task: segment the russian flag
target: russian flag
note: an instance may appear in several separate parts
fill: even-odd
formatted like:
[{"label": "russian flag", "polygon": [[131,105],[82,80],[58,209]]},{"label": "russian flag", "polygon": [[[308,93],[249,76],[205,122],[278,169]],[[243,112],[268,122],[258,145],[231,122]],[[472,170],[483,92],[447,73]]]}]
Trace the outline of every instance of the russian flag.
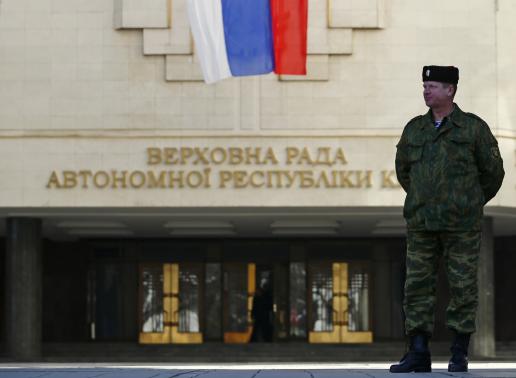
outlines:
[{"label": "russian flag", "polygon": [[273,72],[277,74],[306,75],[308,0],[188,0],[187,7],[192,32],[205,81],[211,83],[233,76],[259,75]]}]

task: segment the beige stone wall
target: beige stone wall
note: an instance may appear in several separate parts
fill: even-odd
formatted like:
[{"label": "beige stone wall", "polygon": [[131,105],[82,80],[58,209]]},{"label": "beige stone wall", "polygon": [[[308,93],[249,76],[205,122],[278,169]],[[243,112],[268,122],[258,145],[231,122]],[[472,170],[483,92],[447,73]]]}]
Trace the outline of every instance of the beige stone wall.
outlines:
[{"label": "beige stone wall", "polygon": [[497,8],[496,28],[497,38],[497,77],[496,84],[498,89],[497,98],[497,130],[498,138],[503,149],[502,151],[505,163],[506,176],[506,180],[499,195],[499,203],[505,206],[516,207],[516,94],[516,75],[514,75],[514,69],[516,61],[516,41],[514,37],[516,34],[516,2],[508,0],[500,0],[496,2]]},{"label": "beige stone wall", "polygon": [[134,163],[133,169],[145,169],[144,151],[147,146],[178,146],[189,143],[213,143],[225,147],[251,142],[266,147],[271,141],[280,151],[292,143],[317,149],[321,141],[342,143],[352,157],[346,169],[392,170],[396,140],[406,122],[415,115],[426,111],[421,95],[421,67],[426,64],[450,64],[460,67],[461,77],[457,101],[464,110],[475,112],[488,122],[498,137],[506,164],[507,176],[502,192],[492,204],[515,207],[516,178],[513,172],[516,162],[516,77],[512,72],[516,62],[515,33],[516,6],[512,0],[405,1],[401,0],[310,0],[308,76],[304,78],[267,76],[227,80],[214,85],[205,85],[202,81],[185,15],[185,0],[0,0],[0,206],[47,206],[114,205],[121,206],[172,205],[303,205],[351,206],[402,205],[403,195],[400,189],[385,190],[378,184],[358,190],[281,190],[243,189],[234,192],[210,190],[208,197],[200,190],[188,192],[154,191],[151,197],[146,190],[50,190],[45,187],[51,171],[123,168],[127,161]]},{"label": "beige stone wall", "polygon": [[508,0],[501,0],[497,2],[498,8],[496,23],[497,41],[497,68],[498,104],[498,127],[500,131],[509,131],[513,133],[516,129],[516,77],[515,73],[516,51],[516,25],[515,21],[516,17],[516,2]]}]

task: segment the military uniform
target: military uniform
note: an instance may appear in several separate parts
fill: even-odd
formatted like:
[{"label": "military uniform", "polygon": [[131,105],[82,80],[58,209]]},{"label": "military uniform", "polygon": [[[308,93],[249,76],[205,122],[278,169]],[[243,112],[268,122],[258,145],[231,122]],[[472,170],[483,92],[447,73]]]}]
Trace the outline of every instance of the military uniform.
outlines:
[{"label": "military uniform", "polygon": [[404,305],[406,319],[405,328],[408,335],[420,332],[431,335],[433,331],[433,326],[437,269],[439,258],[443,255],[450,285],[451,300],[447,309],[447,326],[460,333],[470,334],[475,331],[475,317],[478,300],[477,275],[478,254],[480,247],[483,206],[499,191],[504,175],[503,165],[497,142],[486,123],[474,114],[463,112],[455,103],[453,112],[444,118],[440,126],[436,129],[431,109],[427,114],[412,119],[405,128],[397,146],[396,171],[398,180],[407,194],[403,211],[408,227],[406,264],[407,270]]}]

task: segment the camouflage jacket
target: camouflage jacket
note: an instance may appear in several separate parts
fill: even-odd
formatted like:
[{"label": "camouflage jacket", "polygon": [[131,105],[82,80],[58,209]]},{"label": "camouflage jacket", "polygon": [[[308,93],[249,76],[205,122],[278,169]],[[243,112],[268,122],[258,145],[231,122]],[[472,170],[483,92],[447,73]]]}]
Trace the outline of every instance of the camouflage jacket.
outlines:
[{"label": "camouflage jacket", "polygon": [[405,127],[398,145],[395,164],[398,181],[407,193],[403,211],[409,230],[446,231],[480,230],[480,223],[483,213],[483,206],[499,191],[504,175],[503,163],[498,147],[498,143],[485,122],[474,114],[462,112],[456,104],[453,112],[445,118],[437,130],[434,125],[432,112],[414,118]]}]

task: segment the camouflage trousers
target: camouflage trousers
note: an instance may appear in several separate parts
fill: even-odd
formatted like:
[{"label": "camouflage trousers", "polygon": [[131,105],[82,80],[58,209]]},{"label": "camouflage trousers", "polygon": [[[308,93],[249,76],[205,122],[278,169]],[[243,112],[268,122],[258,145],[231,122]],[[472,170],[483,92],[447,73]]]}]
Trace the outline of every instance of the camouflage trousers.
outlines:
[{"label": "camouflage trousers", "polygon": [[434,327],[434,311],[436,299],[436,292],[437,274],[440,258],[443,257],[450,288],[450,300],[446,312],[446,321],[448,328],[461,333],[473,333],[475,329],[475,320],[478,301],[477,273],[481,236],[480,231],[453,232],[408,231],[407,242],[406,273],[404,305],[405,317],[405,330],[407,335],[422,332],[432,335]]}]

